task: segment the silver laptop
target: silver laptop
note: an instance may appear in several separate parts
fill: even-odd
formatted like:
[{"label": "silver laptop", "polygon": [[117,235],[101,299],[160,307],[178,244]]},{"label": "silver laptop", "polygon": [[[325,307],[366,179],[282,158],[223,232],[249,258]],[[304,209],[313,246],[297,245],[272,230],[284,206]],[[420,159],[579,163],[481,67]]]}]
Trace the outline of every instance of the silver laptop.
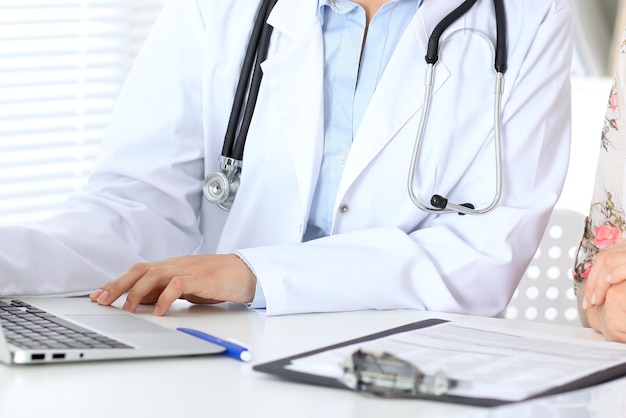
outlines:
[{"label": "silver laptop", "polygon": [[31,364],[138,358],[206,355],[224,352],[224,347],[205,341],[179,331],[163,327],[117,308],[101,306],[92,302],[87,298],[21,298],[17,299],[0,299],[0,362],[8,364]]}]

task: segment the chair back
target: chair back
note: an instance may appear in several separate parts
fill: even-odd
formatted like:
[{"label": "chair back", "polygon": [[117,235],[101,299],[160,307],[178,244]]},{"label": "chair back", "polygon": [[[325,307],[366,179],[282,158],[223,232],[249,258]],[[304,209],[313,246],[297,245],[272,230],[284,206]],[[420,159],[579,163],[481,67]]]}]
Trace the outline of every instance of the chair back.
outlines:
[{"label": "chair back", "polygon": [[505,311],[505,318],[516,319],[522,319],[566,325],[581,326],[578,314],[576,299],[573,288],[573,271],[575,254],[583,232],[585,216],[578,212],[566,209],[554,209],[538,249]]}]

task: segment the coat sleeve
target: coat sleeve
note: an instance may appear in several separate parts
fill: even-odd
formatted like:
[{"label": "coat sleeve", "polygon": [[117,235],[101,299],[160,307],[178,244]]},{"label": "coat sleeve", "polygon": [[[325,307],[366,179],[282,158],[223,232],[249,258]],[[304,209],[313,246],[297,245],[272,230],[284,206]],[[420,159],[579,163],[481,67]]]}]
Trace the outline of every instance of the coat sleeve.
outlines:
[{"label": "coat sleeve", "polygon": [[[409,308],[490,316],[497,316],[503,312],[538,245],[552,209],[561,192],[567,168],[570,137],[570,70],[572,47],[570,10],[562,1],[553,1],[539,25],[514,29],[520,32],[511,45],[528,45],[527,50],[516,50],[507,83],[508,97],[502,113],[503,135],[506,139],[503,169],[503,195],[499,206],[487,215],[467,216],[448,214],[428,218],[415,230],[384,226],[343,233],[302,244],[290,244],[238,250],[257,273],[266,299],[268,315],[314,311]],[[485,184],[484,173],[475,170],[459,178],[456,189],[477,188],[476,184]],[[493,153],[485,153],[485,160],[476,163],[492,167]]]},{"label": "coat sleeve", "polygon": [[31,225],[8,226],[0,229],[0,295],[29,294],[84,294],[117,276],[137,261],[158,259],[191,252],[202,241],[197,224],[203,174],[202,107],[202,48],[204,37],[203,23],[196,0],[177,0],[166,3],[128,77],[115,108],[96,168],[90,177],[88,191],[71,197],[50,219]]}]

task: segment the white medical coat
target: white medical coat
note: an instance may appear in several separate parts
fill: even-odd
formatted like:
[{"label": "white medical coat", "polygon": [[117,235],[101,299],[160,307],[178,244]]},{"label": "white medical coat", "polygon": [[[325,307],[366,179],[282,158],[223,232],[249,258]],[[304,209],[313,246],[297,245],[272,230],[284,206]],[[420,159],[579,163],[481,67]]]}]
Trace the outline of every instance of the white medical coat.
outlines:
[{"label": "white medical coat", "polygon": [[[120,95],[88,192],[71,197],[52,218],[32,226],[11,226],[0,229],[0,294],[85,294],[127,270],[133,263],[183,255],[241,251],[257,275],[266,296],[268,314],[347,310],[412,308],[493,316],[502,313],[539,242],[550,212],[561,191],[568,162],[570,130],[570,63],[572,52],[570,11],[566,0],[507,0],[509,66],[505,78],[502,114],[503,152],[503,193],[499,206],[490,214],[474,216],[429,215],[417,209],[408,196],[406,180],[423,101],[426,41],[433,29],[462,0],[426,0],[413,19],[384,72],[352,144],[336,199],[332,236],[301,244],[320,165],[323,145],[323,42],[316,0],[279,0],[269,19],[274,31],[268,58],[263,64],[264,76],[245,151],[241,187],[229,214],[202,198],[202,183],[205,175],[219,169],[219,157],[236,84],[258,1],[246,0],[172,0],[165,5]],[[495,19],[492,0],[479,0],[468,14],[453,24],[443,35],[431,109],[414,182],[415,190],[424,203],[436,192],[457,203],[470,202],[482,208],[493,199],[496,182],[493,115]]]}]

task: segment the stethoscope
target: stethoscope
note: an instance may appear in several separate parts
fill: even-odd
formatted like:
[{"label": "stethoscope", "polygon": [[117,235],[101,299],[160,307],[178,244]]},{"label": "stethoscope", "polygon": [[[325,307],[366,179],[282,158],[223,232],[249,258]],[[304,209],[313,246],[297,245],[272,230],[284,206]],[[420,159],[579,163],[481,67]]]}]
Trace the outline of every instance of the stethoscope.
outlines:
[{"label": "stethoscope", "polygon": [[470,10],[477,0],[466,0],[442,20],[434,29],[429,39],[426,57],[425,57],[427,65],[425,81],[426,89],[418,131],[412,155],[407,183],[408,193],[413,203],[420,209],[428,213],[456,212],[462,215],[467,214],[484,214],[493,210],[498,204],[502,195],[502,149],[501,126],[501,103],[504,77],[507,67],[507,49],[506,16],[503,0],[494,0],[496,23],[496,46],[494,67],[496,72],[494,110],[495,153],[496,165],[496,190],[492,202],[486,207],[477,210],[472,203],[457,204],[440,195],[436,194],[431,197],[430,203],[432,207],[427,206],[420,202],[415,193],[413,184],[417,162],[423,141],[426,122],[432,98],[432,91],[434,75],[434,67],[437,61],[441,35],[451,25]]},{"label": "stethoscope", "polygon": [[[243,153],[247,134],[255,107],[262,76],[260,64],[267,56],[272,28],[266,21],[277,0],[263,0],[255,21],[236,90],[220,160],[220,171],[211,173],[204,180],[203,191],[206,198],[225,210],[230,210],[240,183]],[[425,128],[432,98],[432,90],[441,37],[444,31],[473,7],[478,0],[465,0],[462,4],[445,17],[434,29],[429,39],[425,58],[427,63],[424,101],[414,148],[412,153],[407,185],[409,195],[413,203],[420,209],[428,213],[456,212],[460,214],[484,214],[493,210],[498,204],[502,195],[502,150],[501,127],[501,103],[504,77],[507,67],[506,17],[503,0],[494,0],[497,31],[495,62],[496,79],[495,83],[494,122],[496,161],[496,189],[494,198],[488,206],[477,210],[472,203],[457,204],[449,202],[447,198],[436,194],[431,197],[431,208],[421,203],[415,193],[413,183],[417,162],[423,141]]]},{"label": "stethoscope", "polygon": [[[261,5],[256,18],[246,52],[231,111],[220,159],[220,171],[211,173],[204,179],[203,191],[206,198],[226,211],[230,210],[239,186],[245,142],[257,99],[262,76],[260,65],[267,57],[272,30],[272,26],[266,23],[267,19],[277,0],[264,0]],[[246,101],[244,110],[244,98]]]}]

